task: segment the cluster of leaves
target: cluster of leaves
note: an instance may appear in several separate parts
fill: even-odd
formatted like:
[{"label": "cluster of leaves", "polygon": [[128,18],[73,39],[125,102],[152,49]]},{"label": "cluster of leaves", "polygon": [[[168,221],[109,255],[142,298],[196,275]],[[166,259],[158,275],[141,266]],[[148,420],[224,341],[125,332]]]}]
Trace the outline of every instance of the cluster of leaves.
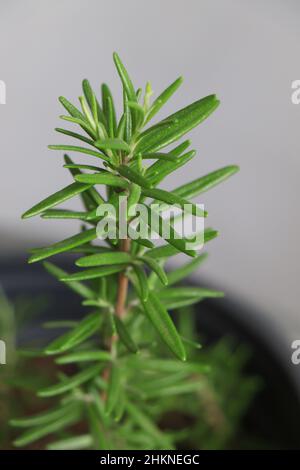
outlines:
[{"label": "cluster of leaves", "polygon": [[12,416],[35,412],[45,408],[45,404],[40,401],[36,396],[36,390],[42,387],[49,385],[55,376],[55,365],[51,364],[49,358],[46,359],[48,363],[45,368],[44,358],[35,358],[34,363],[22,354],[21,351],[16,351],[17,337],[17,332],[24,331],[37,315],[42,315],[49,303],[49,299],[43,295],[39,295],[33,298],[23,295],[18,296],[13,302],[9,301],[0,285],[0,325],[1,339],[5,341],[6,349],[6,365],[0,367],[0,449],[10,449],[12,446],[12,442],[16,435],[16,430],[9,425],[9,420]]},{"label": "cluster of leaves", "polygon": [[[149,369],[144,366],[140,372],[135,368],[136,378],[132,371],[133,383],[137,377],[139,385],[143,381],[141,391],[144,395],[135,404],[139,407],[140,425],[134,425],[129,414],[123,417],[121,430],[119,422],[106,420],[110,432],[104,428],[103,432],[108,446],[131,449],[156,447],[162,435],[173,447],[181,448],[221,449],[242,448],[252,442],[252,437],[242,431],[241,420],[260,384],[256,378],[245,376],[243,369],[249,353],[244,347],[234,348],[231,342],[225,339],[210,347],[200,350],[192,311],[181,309],[177,312],[178,330],[181,335],[192,340],[186,345],[191,363],[196,364],[200,359],[203,370],[193,374],[198,386],[182,387],[182,363],[162,359],[167,354],[160,343],[156,349],[159,359],[149,361]],[[59,396],[40,401],[35,392],[42,387],[50,386],[55,376],[57,364],[51,364],[51,357],[32,357],[28,348],[34,345],[26,340],[26,349],[15,350],[17,331],[21,328],[28,328],[36,314],[41,313],[49,300],[42,295],[35,299],[20,297],[13,303],[9,302],[4,294],[0,294],[0,317],[1,335],[8,346],[9,363],[0,369],[0,449],[11,449],[12,441],[18,436],[19,425],[31,427],[32,423],[31,419],[24,420],[14,419],[10,422],[15,426],[8,426],[10,417],[18,415],[43,414],[43,424],[31,428],[31,434],[27,433],[27,446],[32,449],[40,449],[46,446],[50,449],[71,448],[75,449],[96,447],[88,432],[84,421],[75,427],[61,428],[55,431],[55,441],[51,442],[51,436],[45,436],[43,426],[50,424],[57,417],[50,411],[60,406]],[[140,334],[144,340],[155,342],[155,333],[147,328],[146,322]],[[61,327],[61,323],[53,321],[42,324],[46,328]],[[203,362],[210,365],[210,373],[207,375]],[[167,380],[165,371],[168,367],[170,378]],[[48,420],[44,412],[49,407]],[[71,328],[70,321],[63,326]],[[255,447],[261,444],[255,441]]]},{"label": "cluster of leaves", "polygon": [[[19,447],[46,435],[54,433],[86,418],[89,425],[89,433],[67,442],[55,443],[54,447],[93,447],[102,449],[118,446],[131,435],[130,448],[134,437],[138,440],[141,430],[148,435],[148,444],[160,448],[173,448],[174,442],[156,427],[144,411],[157,392],[184,394],[198,390],[203,380],[194,380],[194,375],[203,374],[207,369],[206,365],[186,361],[188,339],[183,338],[176,328],[168,312],[200,301],[205,298],[222,296],[220,292],[198,287],[182,287],[176,285],[204,261],[205,255],[186,249],[186,240],[177,236],[172,218],[166,222],[160,215],[158,235],[163,236],[163,227],[167,222],[170,235],[162,246],[154,246],[149,238],[135,238],[125,240],[108,238],[101,244],[97,243],[98,207],[107,202],[118,208],[120,195],[127,197],[127,225],[134,219],[136,203],[143,204],[148,212],[154,201],[161,204],[161,211],[176,203],[184,211],[188,202],[194,216],[207,216],[189,201],[224,180],[239,169],[235,166],[227,166],[168,192],[156,187],[165,177],[191,160],[195,154],[195,150],[187,150],[191,142],[185,141],[167,152],[160,151],[179,139],[209,116],[220,103],[214,95],[205,97],[151,126],[149,122],[178,88],[183,79],[177,79],[151,103],[151,85],[147,83],[143,99],[140,88],[136,91],[122,62],[115,52],[114,61],[123,86],[123,113],[118,121],[111,92],[106,84],[102,85],[102,103],[100,104],[88,81],[83,81],[83,96],[79,98],[81,111],[62,96],[60,101],[69,114],[61,118],[78,125],[86,134],[58,128],[58,132],[84,142],[88,147],[69,145],[50,145],[50,149],[76,152],[95,157],[103,163],[103,167],[74,162],[65,154],[65,164],[74,179],[73,183],[38,203],[24,214],[23,218],[39,215],[47,219],[76,219],[82,222],[82,230],[75,235],[47,247],[34,249],[29,259],[30,263],[46,259],[60,253],[73,252],[82,255],[76,261],[79,271],[69,274],[50,262],[44,262],[46,270],[82,297],[82,304],[92,309],[82,320],[46,347],[42,354],[54,356],[58,365],[72,364],[76,365],[76,373],[70,376],[59,374],[60,382],[37,392],[40,397],[61,396],[60,407],[39,416],[14,421],[15,425],[30,428],[15,442]],[[180,253],[190,256],[193,260],[167,275],[163,266],[169,258]],[[75,211],[54,208],[59,204],[77,195],[82,199],[84,211]],[[163,357],[153,360],[161,343],[176,356],[176,360]],[[205,243],[218,236],[215,230],[208,228],[203,233]],[[106,187],[106,197],[97,191],[98,184]],[[143,373],[149,373],[149,380],[144,380]],[[127,281],[132,286],[127,293]],[[154,160],[153,164],[147,165],[147,160]],[[122,419],[122,425],[114,425]],[[162,374],[159,381],[156,374]]]}]

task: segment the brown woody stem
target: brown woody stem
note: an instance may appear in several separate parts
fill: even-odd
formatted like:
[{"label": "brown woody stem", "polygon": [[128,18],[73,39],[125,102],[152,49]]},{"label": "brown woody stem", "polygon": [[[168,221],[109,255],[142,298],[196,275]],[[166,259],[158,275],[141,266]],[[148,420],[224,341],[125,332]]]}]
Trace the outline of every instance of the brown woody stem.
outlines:
[{"label": "brown woody stem", "polygon": [[[122,271],[119,275],[118,284],[117,299],[115,309],[115,314],[121,319],[124,315],[126,310],[125,309],[126,302],[128,289],[128,277]],[[130,239],[126,238],[121,241],[121,250],[119,251],[125,252],[129,252],[130,248]],[[108,382],[110,375],[110,368],[105,368],[102,374],[102,378],[107,382]],[[117,340],[117,336],[113,335],[109,341],[108,347],[111,352],[114,344]],[[106,393],[104,392],[101,397],[105,400],[106,398]]]}]

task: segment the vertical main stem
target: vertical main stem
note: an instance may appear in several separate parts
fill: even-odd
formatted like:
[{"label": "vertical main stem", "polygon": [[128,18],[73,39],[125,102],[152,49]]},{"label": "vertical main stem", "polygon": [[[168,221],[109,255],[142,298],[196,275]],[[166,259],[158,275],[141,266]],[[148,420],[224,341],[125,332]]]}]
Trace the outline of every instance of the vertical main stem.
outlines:
[{"label": "vertical main stem", "polygon": [[[115,307],[115,315],[121,318],[124,316],[127,296],[128,290],[128,277],[122,271],[118,278],[118,282],[117,299]],[[129,238],[121,239],[120,251],[125,252],[130,252],[130,245],[131,241]],[[110,338],[108,346],[111,352],[114,346],[114,345],[118,338],[117,338],[116,334]],[[108,382],[110,375],[110,368],[105,368],[102,374],[103,379]],[[126,157],[122,159],[122,163],[126,165]],[[105,401],[106,398],[106,393],[104,392],[102,396]]]},{"label": "vertical main stem", "polygon": [[[128,288],[128,278],[122,271],[119,275],[118,284],[117,299],[115,307],[115,314],[120,318],[124,317]],[[130,248],[130,239],[126,238],[121,241],[121,250],[119,251],[125,252],[129,252]],[[110,375],[110,368],[105,368],[102,374],[103,379],[108,382]],[[117,336],[112,336],[109,341],[108,346],[111,352],[113,346],[117,339]],[[106,393],[104,392],[101,397],[105,400],[106,398]]]},{"label": "vertical main stem", "polygon": [[[118,285],[117,300],[115,309],[115,313],[118,317],[122,318],[124,315],[125,311],[125,307],[128,289],[128,277],[122,272],[119,274]],[[121,245],[121,251],[125,252],[129,252],[130,248],[130,239],[127,238],[122,240]]]},{"label": "vertical main stem", "polygon": [[[122,272],[119,274],[118,285],[117,300],[115,308],[115,314],[120,318],[124,317],[128,288],[128,277]],[[130,252],[130,244],[131,240],[129,238],[121,239],[121,252]],[[127,157],[122,156],[122,165],[126,165],[127,161]],[[127,205],[126,210],[127,212]]]}]

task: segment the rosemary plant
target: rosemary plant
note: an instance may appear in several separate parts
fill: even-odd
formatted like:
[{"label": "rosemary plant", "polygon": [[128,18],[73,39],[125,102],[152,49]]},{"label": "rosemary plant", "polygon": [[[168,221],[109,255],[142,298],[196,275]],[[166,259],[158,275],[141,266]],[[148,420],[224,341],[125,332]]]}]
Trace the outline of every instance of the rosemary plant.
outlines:
[{"label": "rosemary plant", "polygon": [[[162,151],[204,120],[217,108],[219,102],[214,94],[197,101],[153,125],[149,124],[182,83],[182,78],[178,78],[152,102],[152,88],[147,82],[144,95],[141,89],[136,90],[119,56],[114,52],[114,62],[123,86],[123,111],[119,120],[109,87],[104,83],[101,88],[102,102],[98,101],[87,79],[82,81],[83,94],[80,98],[80,110],[63,97],[58,99],[69,114],[60,117],[82,129],[79,133],[62,128],[55,129],[59,133],[83,142],[87,145],[49,145],[52,150],[75,152],[93,157],[97,164],[74,163],[68,155],[64,155],[65,165],[74,181],[25,212],[23,219],[38,215],[45,219],[78,219],[81,223],[81,230],[76,234],[49,247],[33,249],[28,263],[44,260],[61,253],[78,253],[75,263],[79,269],[70,274],[50,262],[43,262],[47,271],[79,295],[81,303],[88,309],[82,320],[66,325],[62,320],[61,327],[70,326],[69,330],[55,339],[40,354],[52,356],[60,369],[58,383],[38,391],[39,397],[55,397],[59,400],[53,408],[36,416],[13,420],[11,424],[28,429],[15,441],[15,446],[23,446],[48,435],[54,435],[56,439],[48,448],[85,448],[108,449],[152,448],[167,449],[175,447],[177,440],[172,433],[165,433],[160,429],[155,410],[163,393],[164,397],[197,392],[209,367],[198,360],[186,361],[191,345],[198,346],[179,332],[168,311],[191,305],[205,298],[222,296],[221,292],[199,287],[183,287],[178,284],[204,261],[206,255],[187,248],[186,240],[175,231],[173,218],[165,219],[160,214],[174,204],[195,217],[206,217],[206,213],[190,200],[229,177],[238,170],[238,166],[227,166],[168,192],[157,187],[168,175],[190,161],[197,152],[188,149],[190,142],[186,140],[167,152]],[[140,218],[136,226],[139,206],[149,215],[155,204],[158,223],[155,229],[161,237],[167,225],[169,235],[162,246],[155,246],[140,228],[145,223],[153,229],[147,217]],[[102,209],[108,205],[116,209],[115,231],[107,230],[106,236],[100,243],[99,224],[104,218]],[[192,259],[178,269],[165,273],[164,266],[169,257],[183,252]],[[59,204],[79,195],[85,210],[75,211],[55,208]],[[206,227],[203,235],[205,244],[217,236],[215,230]],[[121,237],[120,217],[125,218],[126,235]],[[98,193],[98,185],[105,187],[107,193]],[[83,432],[78,434],[76,423]],[[128,204],[121,206],[121,198]]]}]

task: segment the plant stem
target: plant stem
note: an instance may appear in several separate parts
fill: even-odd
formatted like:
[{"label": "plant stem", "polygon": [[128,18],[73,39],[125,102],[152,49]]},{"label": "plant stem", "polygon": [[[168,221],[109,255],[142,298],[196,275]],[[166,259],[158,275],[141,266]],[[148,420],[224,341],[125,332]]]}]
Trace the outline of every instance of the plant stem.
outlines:
[{"label": "plant stem", "polygon": [[[117,299],[115,307],[115,312],[114,314],[121,318],[124,316],[126,310],[125,309],[126,302],[128,290],[128,278],[122,271],[118,278],[118,284]],[[121,239],[120,251],[125,252],[130,252],[130,245],[131,241],[129,238]],[[112,352],[116,342],[118,339],[117,335],[112,335],[110,339],[109,338],[109,342],[108,349]],[[108,382],[110,375],[110,367],[103,370],[102,376],[105,381]],[[122,164],[126,165],[127,161],[127,157],[122,157]],[[105,391],[102,395],[103,400],[106,400],[107,395]]]},{"label": "plant stem", "polygon": [[[125,309],[126,302],[128,289],[128,278],[122,271],[119,275],[118,284],[117,299],[115,309],[115,315],[121,318],[124,316],[126,310]],[[126,238],[121,241],[121,250],[119,251],[125,252],[129,252],[130,248],[130,239]],[[117,335],[112,335],[109,340],[108,348],[111,352],[118,338]],[[107,383],[110,376],[110,367],[108,367],[103,370],[102,377]],[[106,401],[106,391],[102,395],[102,399]]]},{"label": "plant stem", "polygon": [[[115,314],[120,318],[124,317],[128,288],[128,278],[122,271],[119,275],[118,283],[117,302],[115,308]],[[130,245],[131,241],[128,237],[121,240],[121,247],[120,251],[125,252],[130,252]],[[122,156],[122,164],[125,165],[127,164],[127,158]]]},{"label": "plant stem", "polygon": [[[115,313],[118,317],[122,318],[124,315],[125,311],[125,307],[128,289],[128,278],[122,271],[119,275],[118,286],[117,300],[115,309]],[[130,248],[130,239],[127,238],[122,240],[121,245],[121,251],[125,252],[129,252]]]}]

